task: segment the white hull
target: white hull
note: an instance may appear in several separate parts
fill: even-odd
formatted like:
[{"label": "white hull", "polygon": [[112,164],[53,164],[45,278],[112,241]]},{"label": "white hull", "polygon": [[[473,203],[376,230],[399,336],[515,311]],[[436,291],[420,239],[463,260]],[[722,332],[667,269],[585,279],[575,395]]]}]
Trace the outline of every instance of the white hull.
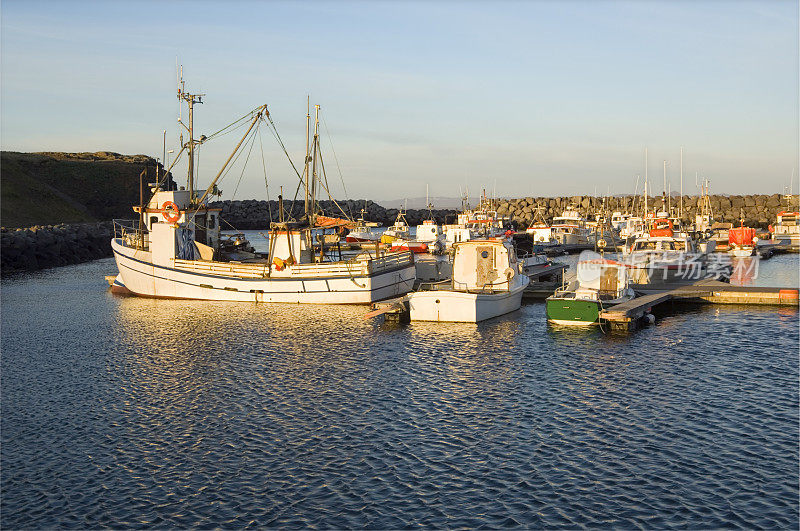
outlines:
[{"label": "white hull", "polygon": [[552,319],[548,319],[548,322],[558,325],[567,326],[577,326],[588,327],[601,324],[597,321],[578,321],[568,320]]},{"label": "white hull", "polygon": [[748,257],[754,255],[754,248],[739,248],[735,247],[728,250],[727,253],[728,254],[735,257]]},{"label": "white hull", "polygon": [[405,294],[412,289],[415,278],[415,269],[413,262],[394,260],[397,265],[370,272],[361,264],[313,264],[289,266],[282,271],[271,270],[269,278],[252,272],[266,270],[266,266],[250,266],[243,264],[212,262],[185,262],[181,268],[153,265],[150,252],[132,249],[112,239],[112,247],[117,265],[120,272],[115,282],[136,295],[149,297],[224,301],[335,304],[365,304]]},{"label": "white hull", "polygon": [[439,290],[414,292],[409,295],[410,317],[412,321],[466,322],[478,322],[511,312],[520,308],[524,288],[530,283],[526,276],[510,291],[495,293],[475,293]]}]

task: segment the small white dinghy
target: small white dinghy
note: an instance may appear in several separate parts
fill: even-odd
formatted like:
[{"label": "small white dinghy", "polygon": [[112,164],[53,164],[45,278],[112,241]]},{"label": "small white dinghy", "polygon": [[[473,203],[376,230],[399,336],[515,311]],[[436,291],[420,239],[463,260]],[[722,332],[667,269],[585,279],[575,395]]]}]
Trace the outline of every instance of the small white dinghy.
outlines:
[{"label": "small white dinghy", "polygon": [[499,239],[473,240],[456,244],[453,262],[453,279],[433,285],[433,289],[411,293],[407,296],[410,309],[410,317],[412,321],[477,322],[511,312],[520,308],[523,291],[530,281],[529,277],[523,273],[512,244],[507,241]]}]

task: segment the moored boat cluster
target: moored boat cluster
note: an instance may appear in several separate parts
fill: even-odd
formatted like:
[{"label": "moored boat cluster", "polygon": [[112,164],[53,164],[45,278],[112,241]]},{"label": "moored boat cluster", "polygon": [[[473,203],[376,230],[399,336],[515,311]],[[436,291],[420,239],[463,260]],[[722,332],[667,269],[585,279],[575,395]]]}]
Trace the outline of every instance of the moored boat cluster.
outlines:
[{"label": "moored boat cluster", "polygon": [[[724,236],[737,253],[758,248],[754,230],[744,230],[746,201],[740,210],[740,229],[715,224],[714,207],[706,184],[697,202],[662,197],[659,203],[645,193],[624,198],[578,198],[575,202],[521,200],[514,204],[482,196],[474,209],[464,197],[461,211],[437,219],[429,205],[428,215],[411,226],[406,212],[398,209],[390,227],[380,230],[383,220],[369,219],[369,209],[362,208],[358,220],[329,194],[319,134],[319,105],[315,110],[312,128],[310,108],[306,121],[307,141],[302,173],[296,168],[303,201],[284,202],[283,197],[259,214],[269,225],[266,250],[257,251],[240,231],[223,231],[223,222],[230,224],[231,209],[209,201],[218,192],[216,184],[241,146],[263,125],[275,128],[265,104],[248,114],[249,126],[235,149],[205,190],[194,188],[193,164],[189,164],[186,187],[178,189],[158,181],[140,190],[141,203],[133,207],[139,219],[115,222],[115,233],[111,243],[119,273],[109,281],[114,292],[151,297],[263,303],[368,304],[391,300],[384,308],[407,307],[410,320],[477,322],[519,309],[525,291],[551,293],[562,283],[565,266],[553,263],[543,254],[587,250],[622,252],[623,261],[609,260],[602,256],[579,261],[577,283],[562,288],[547,300],[548,317],[555,322],[599,323],[603,304],[623,305],[636,296],[635,285],[664,286],[701,279],[726,280],[729,274],[710,258]],[[797,232],[797,213],[780,213],[772,230],[776,236]],[[176,158],[186,151],[190,162],[198,145],[209,139],[194,140],[191,111],[186,125],[190,138]],[[177,98],[191,106],[200,97],[186,92],[182,81]],[[330,201],[324,206],[318,197],[324,188]],[[757,204],[751,212],[760,215]]]}]

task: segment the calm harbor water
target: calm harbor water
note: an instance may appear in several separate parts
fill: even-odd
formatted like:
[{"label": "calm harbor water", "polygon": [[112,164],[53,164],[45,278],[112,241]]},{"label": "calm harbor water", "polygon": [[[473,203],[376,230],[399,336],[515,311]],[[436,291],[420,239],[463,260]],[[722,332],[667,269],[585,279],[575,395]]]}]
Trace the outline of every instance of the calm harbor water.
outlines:
[{"label": "calm harbor water", "polygon": [[[113,296],[102,277],[117,272],[112,259],[2,279],[2,420],[0,525],[5,528],[68,527],[405,527],[731,527],[798,528],[798,313],[796,309],[714,306],[686,308],[659,315],[656,324],[626,336],[548,326],[543,303],[525,304],[520,311],[476,325],[440,324],[391,325],[362,319],[365,307],[242,304],[152,300]],[[797,286],[798,255],[782,255],[762,263],[755,284]]]}]

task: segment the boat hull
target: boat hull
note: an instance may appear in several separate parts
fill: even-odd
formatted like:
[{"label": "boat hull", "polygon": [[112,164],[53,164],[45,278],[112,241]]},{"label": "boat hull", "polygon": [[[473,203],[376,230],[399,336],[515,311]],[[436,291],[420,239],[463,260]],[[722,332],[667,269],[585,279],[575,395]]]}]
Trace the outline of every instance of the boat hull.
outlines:
[{"label": "boat hull", "polygon": [[551,297],[546,300],[546,311],[548,320],[556,324],[586,326],[598,323],[599,321],[600,304],[596,301],[576,299],[569,299],[555,298]]},{"label": "boat hull", "polygon": [[475,293],[441,290],[413,292],[408,296],[411,321],[462,322],[475,323],[512,312],[520,308],[523,291],[528,284],[527,280],[514,289],[506,292],[496,293]]},{"label": "boat hull", "polygon": [[376,235],[372,236],[368,236],[362,235],[360,236],[351,234],[346,237],[345,241],[349,243],[375,243],[379,241],[380,237]]},{"label": "boat hull", "polygon": [[396,267],[369,274],[332,274],[324,276],[311,276],[307,274],[300,278],[292,278],[289,267],[281,274],[276,274],[270,277],[245,278],[186,270],[173,267],[154,265],[148,252],[135,250],[119,244],[116,240],[112,240],[112,247],[119,272],[115,283],[135,295],[147,297],[161,298],[226,301],[331,304],[367,304],[384,299],[403,295],[412,289],[415,278],[415,268],[413,261],[401,263]]}]

